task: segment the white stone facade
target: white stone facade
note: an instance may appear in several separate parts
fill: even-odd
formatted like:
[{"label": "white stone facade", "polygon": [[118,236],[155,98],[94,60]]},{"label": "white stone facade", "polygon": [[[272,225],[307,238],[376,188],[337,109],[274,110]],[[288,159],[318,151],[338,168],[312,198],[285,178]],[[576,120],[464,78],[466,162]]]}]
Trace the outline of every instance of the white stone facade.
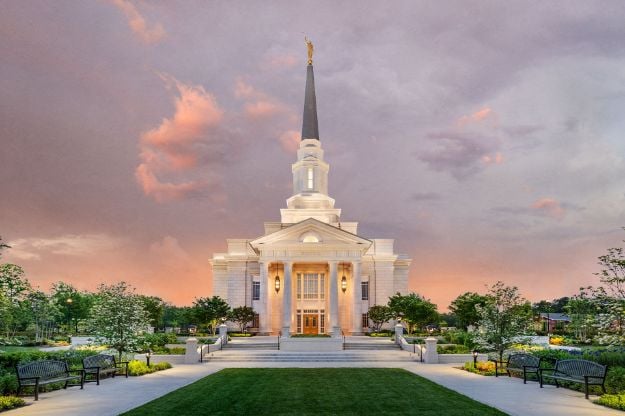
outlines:
[{"label": "white stone facade", "polygon": [[[307,139],[301,141],[296,162],[292,165],[293,179],[293,194],[287,201],[287,208],[281,210],[281,222],[265,222],[265,235],[249,239],[228,239],[226,253],[215,253],[211,261],[213,276],[213,292],[227,301],[231,307],[252,306],[258,315],[258,332],[268,334],[324,333],[339,336],[343,334],[359,334],[363,332],[363,318],[370,306],[386,304],[389,297],[396,293],[406,294],[410,259],[395,253],[393,239],[368,239],[358,235],[356,222],[341,222],[341,209],[334,207],[335,200],[328,196],[328,180],[329,166],[323,159],[323,152],[319,139]],[[363,296],[363,281],[368,288],[368,296]]]}]

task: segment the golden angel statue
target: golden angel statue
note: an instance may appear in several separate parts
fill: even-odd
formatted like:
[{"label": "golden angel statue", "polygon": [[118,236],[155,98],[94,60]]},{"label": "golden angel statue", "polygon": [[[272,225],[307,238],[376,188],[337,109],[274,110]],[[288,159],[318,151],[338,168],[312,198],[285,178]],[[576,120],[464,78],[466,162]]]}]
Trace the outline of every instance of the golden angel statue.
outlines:
[{"label": "golden angel statue", "polygon": [[312,65],[313,61],[312,60],[314,49],[314,47],[312,43],[308,38],[309,37],[305,36],[305,42],[307,46],[308,58],[308,64],[311,65]]}]

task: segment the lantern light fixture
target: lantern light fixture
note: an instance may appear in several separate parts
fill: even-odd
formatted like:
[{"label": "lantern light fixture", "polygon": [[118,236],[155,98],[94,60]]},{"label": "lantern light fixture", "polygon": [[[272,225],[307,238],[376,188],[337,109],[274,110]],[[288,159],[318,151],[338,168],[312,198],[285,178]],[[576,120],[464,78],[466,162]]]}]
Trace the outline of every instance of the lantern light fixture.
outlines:
[{"label": "lantern light fixture", "polygon": [[278,275],[276,275],[275,278],[274,284],[276,293],[278,293],[280,290],[280,279]]}]

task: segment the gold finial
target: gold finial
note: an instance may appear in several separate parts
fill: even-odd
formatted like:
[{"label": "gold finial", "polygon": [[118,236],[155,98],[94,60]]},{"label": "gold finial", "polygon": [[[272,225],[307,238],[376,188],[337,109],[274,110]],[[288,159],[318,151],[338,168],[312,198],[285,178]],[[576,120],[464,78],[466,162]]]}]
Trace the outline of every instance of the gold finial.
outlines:
[{"label": "gold finial", "polygon": [[308,38],[309,37],[305,36],[305,42],[307,46],[308,58],[308,64],[311,65],[312,65],[313,61],[312,59],[314,50],[314,47],[312,43]]}]

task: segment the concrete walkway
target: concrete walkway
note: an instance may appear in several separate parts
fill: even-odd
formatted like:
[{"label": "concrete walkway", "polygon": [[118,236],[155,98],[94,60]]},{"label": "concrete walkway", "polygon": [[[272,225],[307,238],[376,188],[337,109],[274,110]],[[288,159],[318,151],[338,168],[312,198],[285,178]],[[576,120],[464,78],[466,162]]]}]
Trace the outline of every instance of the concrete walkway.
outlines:
[{"label": "concrete walkway", "polygon": [[621,412],[596,405],[585,399],[582,393],[548,386],[541,390],[534,381],[524,386],[521,379],[502,377],[485,377],[459,370],[449,364],[427,365],[416,362],[311,362],[305,363],[283,362],[248,362],[208,363],[189,365],[178,365],[171,369],[139,377],[104,379],[99,387],[89,382],[82,391],[77,387],[41,394],[38,403],[28,398],[29,406],[9,411],[6,416],[30,415],[45,416],[58,416],[73,415],[98,416],[117,415],[148,402],[224,368],[272,367],[277,368],[295,367],[300,368],[344,367],[403,368],[476,400],[497,408],[512,416],[599,416],[624,415]]}]

